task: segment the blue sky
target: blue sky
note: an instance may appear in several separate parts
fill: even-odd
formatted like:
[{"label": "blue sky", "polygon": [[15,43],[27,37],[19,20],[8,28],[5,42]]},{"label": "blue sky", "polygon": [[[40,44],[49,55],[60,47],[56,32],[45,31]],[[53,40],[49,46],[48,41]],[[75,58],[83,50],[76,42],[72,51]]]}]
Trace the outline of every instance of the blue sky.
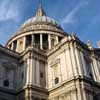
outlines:
[{"label": "blue sky", "polygon": [[[100,39],[100,0],[43,0],[43,7],[48,16],[49,16],[57,20],[61,25],[65,31],[69,33],[73,32],[77,33],[77,35],[80,39],[86,43],[89,39],[90,40],[93,42],[94,47],[97,47],[97,41],[99,41]],[[39,0],[0,0],[0,44],[5,44],[12,34],[14,34],[26,20],[33,16],[34,16],[39,4]]]}]

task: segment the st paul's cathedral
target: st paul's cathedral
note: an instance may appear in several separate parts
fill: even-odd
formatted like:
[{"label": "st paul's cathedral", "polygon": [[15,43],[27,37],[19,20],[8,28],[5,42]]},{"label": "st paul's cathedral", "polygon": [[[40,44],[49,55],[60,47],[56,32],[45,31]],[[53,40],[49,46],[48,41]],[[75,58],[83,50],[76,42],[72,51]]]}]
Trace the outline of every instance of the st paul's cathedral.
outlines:
[{"label": "st paul's cathedral", "polygon": [[26,21],[20,28],[8,41],[5,46],[0,45],[0,100],[100,100],[100,48],[94,48],[91,44],[90,42],[87,44],[83,42],[73,33],[70,34],[64,31],[60,24],[55,20],[54,19],[47,16],[41,4],[40,4],[34,16]]}]

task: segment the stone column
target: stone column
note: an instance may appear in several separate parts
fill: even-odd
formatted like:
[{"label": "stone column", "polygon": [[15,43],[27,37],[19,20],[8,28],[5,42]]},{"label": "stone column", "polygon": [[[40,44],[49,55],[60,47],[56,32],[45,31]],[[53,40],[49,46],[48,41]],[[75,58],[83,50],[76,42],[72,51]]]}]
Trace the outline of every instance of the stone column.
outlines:
[{"label": "stone column", "polygon": [[56,36],[56,44],[58,44],[58,36]]},{"label": "stone column", "polygon": [[19,51],[19,40],[17,40],[17,44],[16,51]]},{"label": "stone column", "polygon": [[48,49],[51,49],[51,37],[49,33],[48,36]]},{"label": "stone column", "polygon": [[40,49],[43,49],[43,43],[42,34],[40,34]]},{"label": "stone column", "polygon": [[34,34],[32,34],[32,43],[31,43],[33,47],[34,45]]},{"label": "stone column", "polygon": [[23,50],[25,50],[26,46],[26,35],[23,39]]},{"label": "stone column", "polygon": [[14,42],[12,42],[11,49],[12,50],[14,50]]}]

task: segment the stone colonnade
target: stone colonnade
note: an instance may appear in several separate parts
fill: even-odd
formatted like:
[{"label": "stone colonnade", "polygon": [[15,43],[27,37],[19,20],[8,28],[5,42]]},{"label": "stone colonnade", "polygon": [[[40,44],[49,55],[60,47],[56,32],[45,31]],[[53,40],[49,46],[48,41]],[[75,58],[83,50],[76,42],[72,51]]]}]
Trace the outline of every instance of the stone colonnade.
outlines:
[{"label": "stone colonnade", "polygon": [[[58,43],[58,36],[53,35],[49,34],[44,34],[40,33],[42,34],[34,34],[25,36],[19,39],[13,41],[8,47],[10,49],[16,51],[21,51],[25,50],[28,46],[35,46],[41,49],[42,51],[44,49],[45,50],[44,46],[46,46],[46,49],[51,49],[54,45]],[[19,46],[21,46],[21,50],[19,50]],[[38,45],[37,43],[38,41]],[[22,46],[21,44],[22,42]]]}]

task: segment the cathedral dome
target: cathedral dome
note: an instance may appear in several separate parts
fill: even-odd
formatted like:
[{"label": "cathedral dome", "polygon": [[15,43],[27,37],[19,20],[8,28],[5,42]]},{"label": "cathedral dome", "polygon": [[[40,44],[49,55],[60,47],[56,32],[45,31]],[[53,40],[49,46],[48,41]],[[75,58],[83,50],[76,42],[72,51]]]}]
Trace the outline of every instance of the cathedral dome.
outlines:
[{"label": "cathedral dome", "polygon": [[38,24],[43,23],[50,24],[55,26],[60,27],[59,23],[55,20],[52,18],[45,16],[36,16],[31,18],[22,25],[21,28],[26,28],[24,27],[31,25],[36,24],[40,23]]},{"label": "cathedral dome", "polygon": [[[52,18],[51,18],[47,16],[46,15],[44,11],[41,6],[42,5],[40,5],[37,12],[35,16],[29,19],[21,26],[20,31],[23,31],[27,29],[34,29],[32,30],[36,29],[34,30],[38,29],[36,30],[40,29],[38,26],[38,28],[34,26],[39,25],[41,25],[41,30],[42,29],[44,29],[44,25],[47,25],[45,27],[47,30],[50,29],[50,26],[54,28],[52,29],[56,28],[54,29],[57,30],[62,31],[63,34],[63,30],[58,22]],[[32,28],[32,26],[33,26],[33,27]]]},{"label": "cathedral dome", "polygon": [[18,52],[22,52],[23,51],[30,46],[34,46],[34,48],[38,48],[42,50],[48,50],[55,46],[65,35],[65,34],[64,30],[63,30],[58,22],[52,18],[51,18],[47,16],[46,15],[41,5],[40,5],[37,11],[35,16],[27,20],[21,27],[18,32],[11,37],[8,41],[6,46],[11,49]]}]

